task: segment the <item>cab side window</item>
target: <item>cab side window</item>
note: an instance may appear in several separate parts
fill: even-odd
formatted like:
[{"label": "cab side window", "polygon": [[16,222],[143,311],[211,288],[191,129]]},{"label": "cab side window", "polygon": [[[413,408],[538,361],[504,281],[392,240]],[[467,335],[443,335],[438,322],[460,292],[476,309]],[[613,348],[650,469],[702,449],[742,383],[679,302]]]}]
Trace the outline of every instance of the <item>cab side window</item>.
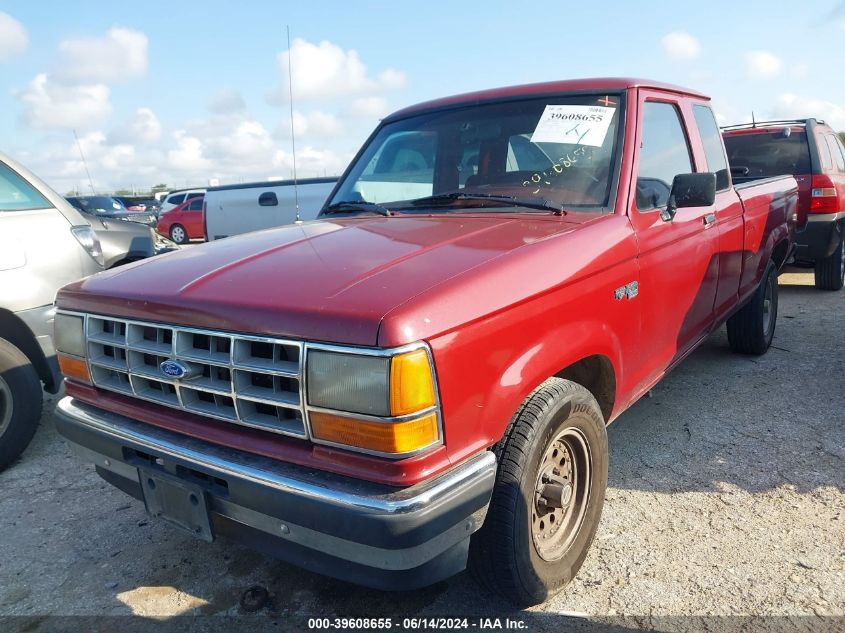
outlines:
[{"label": "cab side window", "polygon": [[636,202],[639,212],[667,206],[674,175],[693,172],[693,165],[689,147],[678,109],[675,105],[661,102],[645,102],[644,107],[642,125],[642,136],[636,186]]},{"label": "cab side window", "polygon": [[197,198],[193,199],[188,208],[188,210],[193,211],[198,211],[202,210],[203,198]]},{"label": "cab side window", "polygon": [[723,147],[722,137],[711,108],[703,105],[695,105],[693,109],[696,122],[703,144],[708,171],[716,173],[716,186],[718,192],[729,188],[728,166]]},{"label": "cab side window", "polygon": [[0,162],[0,212],[7,211],[18,211],[51,208],[53,205],[33,187],[15,172]]},{"label": "cab side window", "polygon": [[167,203],[175,205],[178,205],[185,201],[185,194],[179,194],[170,197],[167,199]]}]

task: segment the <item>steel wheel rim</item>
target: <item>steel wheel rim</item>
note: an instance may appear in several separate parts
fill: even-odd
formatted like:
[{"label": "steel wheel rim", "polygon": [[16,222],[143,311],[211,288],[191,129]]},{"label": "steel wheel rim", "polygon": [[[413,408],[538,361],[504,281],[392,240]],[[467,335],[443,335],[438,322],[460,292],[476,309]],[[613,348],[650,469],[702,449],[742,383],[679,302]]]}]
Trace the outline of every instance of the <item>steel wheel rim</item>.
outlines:
[{"label": "steel wheel rim", "polygon": [[13,410],[13,400],[11,390],[6,381],[0,376],[0,437],[4,434],[11,421]]},{"label": "steel wheel rim", "polygon": [[[589,497],[592,463],[592,457],[585,437],[577,428],[569,427],[562,430],[548,445],[540,462],[531,507],[531,527],[532,539],[536,552],[542,559],[552,562],[562,558],[577,535],[583,522]],[[555,507],[559,502],[562,507]]]},{"label": "steel wheel rim", "polygon": [[768,334],[772,320],[772,313],[774,289],[773,276],[771,275],[767,278],[763,303],[763,330],[764,334]]},{"label": "steel wheel rim", "polygon": [[184,231],[181,227],[174,227],[172,230],[172,235],[173,241],[179,242],[183,241],[185,236]]}]

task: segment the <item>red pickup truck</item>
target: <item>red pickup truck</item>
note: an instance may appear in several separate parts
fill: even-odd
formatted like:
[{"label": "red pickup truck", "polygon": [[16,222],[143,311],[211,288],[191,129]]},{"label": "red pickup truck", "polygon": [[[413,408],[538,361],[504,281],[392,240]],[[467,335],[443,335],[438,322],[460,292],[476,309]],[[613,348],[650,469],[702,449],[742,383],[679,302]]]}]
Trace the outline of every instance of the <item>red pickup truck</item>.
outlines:
[{"label": "red pickup truck", "polygon": [[56,339],[68,392],[57,408],[57,428],[104,479],[146,503],[147,510],[207,540],[226,535],[312,570],[378,588],[405,589],[431,584],[472,565],[481,581],[518,605],[540,602],[570,581],[584,560],[600,519],[608,474],[607,426],[725,321],[734,350],[761,355],[771,343],[777,315],[777,272],[791,254],[798,187],[790,175],[732,187],[722,140],[706,96],[679,87],[630,79],[594,79],[540,84],[473,93],[410,107],[384,119],[352,162],[316,220],[215,242],[104,273],[63,288],[57,297]]}]

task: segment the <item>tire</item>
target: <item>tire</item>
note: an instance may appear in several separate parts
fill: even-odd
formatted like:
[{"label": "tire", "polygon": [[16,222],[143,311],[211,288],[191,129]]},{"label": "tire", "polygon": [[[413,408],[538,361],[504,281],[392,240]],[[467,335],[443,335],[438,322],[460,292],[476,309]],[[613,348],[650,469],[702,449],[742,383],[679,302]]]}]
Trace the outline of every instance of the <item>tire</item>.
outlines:
[{"label": "tire", "polygon": [[[583,563],[599,524],[607,484],[608,450],[605,422],[597,402],[590,392],[579,384],[559,378],[551,378],[538,387],[525,401],[512,419],[505,437],[495,448],[499,465],[495,486],[485,522],[471,540],[469,563],[473,575],[480,584],[520,608],[538,604],[562,589],[575,575]],[[561,481],[571,483],[569,499],[562,509],[548,506],[539,489],[545,490]],[[544,472],[555,477],[551,480],[543,479]],[[566,495],[554,496],[560,502]],[[559,517],[555,528],[553,514]],[[567,450],[571,459],[565,460]],[[551,465],[558,470],[548,471]]]},{"label": "tire", "polygon": [[170,229],[169,234],[172,241],[178,244],[183,244],[188,242],[189,240],[187,233],[184,227],[180,224],[174,224]]},{"label": "tire", "polygon": [[42,391],[40,379],[29,360],[20,350],[3,339],[0,339],[0,471],[4,470],[25,450],[35,433],[42,411]]},{"label": "tire", "polygon": [[727,320],[727,331],[729,343],[732,350],[737,353],[753,355],[761,355],[765,353],[771,344],[776,326],[778,307],[778,291],[777,272],[774,264],[770,262],[758,287],[752,296],[751,300]]},{"label": "tire", "polygon": [[815,287],[822,290],[835,291],[842,289],[845,281],[845,236],[840,241],[836,250],[829,257],[815,262]]}]

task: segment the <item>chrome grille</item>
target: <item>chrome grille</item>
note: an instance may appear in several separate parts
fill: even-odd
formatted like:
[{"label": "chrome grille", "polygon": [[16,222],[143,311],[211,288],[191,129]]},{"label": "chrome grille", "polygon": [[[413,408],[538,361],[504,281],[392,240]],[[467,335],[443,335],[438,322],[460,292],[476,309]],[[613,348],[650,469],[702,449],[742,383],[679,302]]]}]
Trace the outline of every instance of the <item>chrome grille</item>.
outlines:
[{"label": "chrome grille", "polygon": [[[255,337],[89,315],[86,327],[88,355],[93,382],[96,386],[187,411],[248,426],[305,438],[307,434],[303,413],[302,392],[302,369],[303,346],[299,342]],[[190,367],[193,377],[177,379],[166,376],[159,368],[164,360],[177,360]]]}]

